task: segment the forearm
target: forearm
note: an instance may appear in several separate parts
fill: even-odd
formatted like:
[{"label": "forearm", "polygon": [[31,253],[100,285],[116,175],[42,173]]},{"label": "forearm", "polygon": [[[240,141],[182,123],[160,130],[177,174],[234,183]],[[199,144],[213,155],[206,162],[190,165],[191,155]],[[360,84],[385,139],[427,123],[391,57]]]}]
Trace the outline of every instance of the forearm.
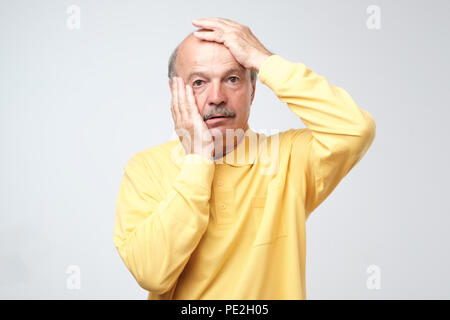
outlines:
[{"label": "forearm", "polygon": [[358,107],[351,97],[344,89],[330,84],[326,78],[313,72],[302,63],[294,63],[274,54],[267,59],[260,70],[259,76],[261,81],[272,89],[279,99],[287,104],[291,111],[299,117],[308,129],[312,131],[313,136],[323,144],[331,148],[348,146],[352,144],[365,144],[374,137],[375,125],[373,117],[366,111]]},{"label": "forearm", "polygon": [[[206,229],[209,219],[209,201],[211,194],[211,185],[214,174],[214,164],[183,164],[180,173],[164,199],[148,212],[147,208],[133,206],[127,185],[131,184],[130,177],[126,175],[118,198],[115,237],[116,246],[122,259],[141,287],[149,291],[162,293],[170,289],[184,268]],[[190,156],[191,160],[197,156]]]}]

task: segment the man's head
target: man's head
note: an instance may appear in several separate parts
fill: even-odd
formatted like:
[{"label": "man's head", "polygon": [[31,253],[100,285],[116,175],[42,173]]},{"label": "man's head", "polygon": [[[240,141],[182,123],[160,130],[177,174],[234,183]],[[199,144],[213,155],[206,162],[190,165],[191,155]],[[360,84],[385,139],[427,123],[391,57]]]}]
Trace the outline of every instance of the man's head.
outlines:
[{"label": "man's head", "polygon": [[[257,74],[255,70],[248,70],[237,62],[227,47],[219,43],[201,40],[190,33],[173,52],[170,58],[168,75],[170,79],[176,76],[181,77],[185,83],[191,85],[199,112],[211,132],[219,130],[225,138],[225,129],[248,129],[248,120],[251,106],[254,96]],[[216,114],[227,116],[224,118],[211,119]]]}]

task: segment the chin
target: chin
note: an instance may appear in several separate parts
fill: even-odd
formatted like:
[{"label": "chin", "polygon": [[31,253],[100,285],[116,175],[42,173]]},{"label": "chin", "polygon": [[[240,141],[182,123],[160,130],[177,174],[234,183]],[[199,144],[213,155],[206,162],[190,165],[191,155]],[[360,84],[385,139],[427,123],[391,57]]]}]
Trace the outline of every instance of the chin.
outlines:
[{"label": "chin", "polygon": [[241,128],[230,127],[224,126],[216,126],[218,127],[213,127],[209,128],[209,131],[212,136],[223,137],[221,138],[226,139],[226,130],[232,130],[232,132],[228,133],[232,136],[240,135],[241,133],[240,131],[244,132],[246,131]]},{"label": "chin", "polygon": [[231,127],[220,126],[216,127],[213,127],[209,128],[210,133],[214,136],[217,135],[221,135],[223,137],[227,136],[226,135],[226,130],[229,129],[234,129]]}]

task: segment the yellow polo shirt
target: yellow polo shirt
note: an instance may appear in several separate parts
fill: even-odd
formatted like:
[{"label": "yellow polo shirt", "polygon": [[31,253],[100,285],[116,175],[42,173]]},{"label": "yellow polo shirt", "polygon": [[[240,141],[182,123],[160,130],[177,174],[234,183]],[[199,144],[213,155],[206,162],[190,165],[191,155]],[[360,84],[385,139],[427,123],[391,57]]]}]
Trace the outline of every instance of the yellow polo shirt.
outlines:
[{"label": "yellow polo shirt", "polygon": [[343,178],[365,154],[375,137],[375,121],[368,112],[358,107],[346,91],[329,83],[324,77],[313,72],[302,63],[291,62],[278,55],[273,55],[265,60],[258,73],[260,81],[271,89],[307,127],[275,133],[258,133],[248,129],[236,149],[223,158],[212,161],[195,154],[185,155],[178,138],[147,149],[134,155],[126,166],[118,197],[113,241],[123,261],[141,287],[149,291],[148,299],[306,299],[305,263],[306,255],[306,221],[310,214],[334,189]]}]

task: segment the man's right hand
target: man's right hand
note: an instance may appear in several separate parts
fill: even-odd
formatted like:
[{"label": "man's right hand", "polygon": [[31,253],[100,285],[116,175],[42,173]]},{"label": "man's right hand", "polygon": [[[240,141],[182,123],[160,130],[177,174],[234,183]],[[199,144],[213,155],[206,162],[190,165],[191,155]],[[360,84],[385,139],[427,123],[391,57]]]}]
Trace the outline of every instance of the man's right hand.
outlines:
[{"label": "man's right hand", "polygon": [[186,154],[199,154],[209,159],[213,159],[214,151],[214,142],[209,130],[198,111],[198,110],[193,93],[192,87],[188,85],[185,85],[183,79],[179,77],[173,77],[171,83],[171,91],[172,97],[171,110],[175,125],[175,130],[182,144]]}]

